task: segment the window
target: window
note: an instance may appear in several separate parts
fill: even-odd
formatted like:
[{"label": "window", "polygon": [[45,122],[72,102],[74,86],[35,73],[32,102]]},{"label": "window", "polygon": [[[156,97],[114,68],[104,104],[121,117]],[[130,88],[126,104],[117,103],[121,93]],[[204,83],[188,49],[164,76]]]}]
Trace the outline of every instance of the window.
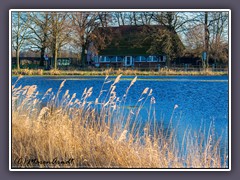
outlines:
[{"label": "window", "polygon": [[70,65],[70,59],[58,59],[57,62],[59,66],[66,66]]},{"label": "window", "polygon": [[106,55],[104,61],[106,62],[110,62],[110,58],[107,56]]},{"label": "window", "polygon": [[105,62],[105,56],[100,56],[99,58],[99,62]]},{"label": "window", "polygon": [[152,56],[148,56],[147,59],[148,63],[150,61],[152,61]]},{"label": "window", "polygon": [[70,65],[69,59],[66,59],[65,61],[65,65],[68,65],[66,66]]},{"label": "window", "polygon": [[99,62],[102,62],[103,60],[102,56],[99,56]]},{"label": "window", "polygon": [[159,62],[157,61],[159,60],[157,56],[153,56],[153,59],[151,59],[155,62]]},{"label": "window", "polygon": [[110,58],[107,56],[100,56],[99,58],[99,62],[110,62]]},{"label": "window", "polygon": [[167,59],[166,56],[163,56],[162,58],[162,62],[166,62]]},{"label": "window", "polygon": [[93,60],[95,61],[93,62],[98,62],[98,56],[94,56]]},{"label": "window", "polygon": [[62,59],[58,59],[58,65],[61,66],[62,65],[61,60]]},{"label": "window", "polygon": [[63,59],[63,65],[67,65],[67,60],[65,59]]},{"label": "window", "polygon": [[116,56],[109,56],[111,62],[116,62],[117,61]]},{"label": "window", "polygon": [[146,61],[148,59],[144,56],[139,56],[141,57],[141,61]]},{"label": "window", "polygon": [[137,62],[141,62],[141,56],[136,56],[135,58],[134,56],[134,61]]},{"label": "window", "polygon": [[117,62],[122,62],[123,60],[124,59],[120,56],[117,56]]}]

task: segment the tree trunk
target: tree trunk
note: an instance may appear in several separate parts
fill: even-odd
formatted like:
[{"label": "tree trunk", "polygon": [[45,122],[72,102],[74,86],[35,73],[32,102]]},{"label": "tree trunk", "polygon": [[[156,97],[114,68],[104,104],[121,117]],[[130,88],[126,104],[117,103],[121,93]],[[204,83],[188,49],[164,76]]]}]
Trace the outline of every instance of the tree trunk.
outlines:
[{"label": "tree trunk", "polygon": [[166,65],[167,63],[167,68],[170,68],[171,62],[171,57],[167,57],[167,61]]},{"label": "tree trunk", "polygon": [[20,57],[19,56],[20,52],[18,48],[16,51],[16,61],[18,71],[20,68]]},{"label": "tree trunk", "polygon": [[41,54],[40,65],[41,67],[44,66],[44,62],[45,58],[44,59],[45,48],[41,48]]},{"label": "tree trunk", "polygon": [[118,18],[117,16],[118,26],[120,26],[121,25],[120,20],[119,16]]},{"label": "tree trunk", "polygon": [[57,48],[55,48],[54,55],[54,68],[56,71],[57,67],[57,54],[58,56]]},{"label": "tree trunk", "polygon": [[81,58],[82,66],[84,67],[86,63],[85,62],[85,52],[86,48],[84,44],[82,47]]},{"label": "tree trunk", "polygon": [[205,33],[205,52],[207,53],[206,56],[206,68],[210,67],[209,66],[208,60],[209,58],[209,54],[208,56],[209,50],[209,36],[208,21],[208,12],[205,12],[205,29],[204,27]]},{"label": "tree trunk", "polygon": [[202,67],[205,72],[206,64],[205,59],[204,61],[202,58]]},{"label": "tree trunk", "polygon": [[123,15],[125,14],[120,13],[121,20],[123,27],[125,24]]},{"label": "tree trunk", "polygon": [[136,26],[137,24],[136,12],[133,12],[134,25]]}]

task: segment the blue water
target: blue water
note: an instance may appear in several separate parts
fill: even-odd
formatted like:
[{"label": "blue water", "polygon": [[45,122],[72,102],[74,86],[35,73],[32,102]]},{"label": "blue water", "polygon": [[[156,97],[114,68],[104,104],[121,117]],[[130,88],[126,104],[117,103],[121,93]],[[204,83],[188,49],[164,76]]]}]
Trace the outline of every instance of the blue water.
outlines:
[{"label": "blue water", "polygon": [[[229,94],[228,87],[228,76],[138,76],[138,78],[134,85],[130,89],[127,97],[126,106],[134,107],[144,89],[149,86],[153,91],[152,95],[155,97],[156,102],[151,109],[155,108],[156,117],[158,121],[163,121],[166,126],[172,117],[173,126],[177,126],[179,137],[182,137],[186,128],[198,131],[200,128],[205,129],[206,137],[210,126],[214,127],[216,137],[222,136],[225,141],[221,142],[223,147],[228,146],[228,122],[229,124],[228,113]],[[105,77],[95,76],[88,77],[74,76],[63,77],[59,76],[60,77],[25,77],[21,79],[16,86],[37,85],[40,96],[44,94],[49,88],[53,88],[53,92],[57,91],[61,82],[65,79],[67,80],[62,90],[63,93],[68,89],[70,94],[77,93],[77,98],[80,98],[85,88],[93,87],[93,93],[89,100],[89,101],[94,100],[99,94],[99,92],[103,84]],[[117,96],[122,97],[134,76],[122,76],[120,81],[116,86],[116,90]],[[141,114],[143,120],[147,119],[150,105],[150,99],[146,102]],[[104,85],[104,89],[108,89],[111,83]],[[12,77],[12,84],[16,81],[17,77]],[[108,77],[113,82],[116,77]],[[178,105],[178,108],[174,109],[174,105]]]}]

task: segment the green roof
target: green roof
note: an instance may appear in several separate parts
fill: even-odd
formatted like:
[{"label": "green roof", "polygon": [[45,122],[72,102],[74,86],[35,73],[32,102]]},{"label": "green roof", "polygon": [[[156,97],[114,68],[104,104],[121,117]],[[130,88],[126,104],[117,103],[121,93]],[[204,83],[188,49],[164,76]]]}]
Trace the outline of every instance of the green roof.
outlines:
[{"label": "green roof", "polygon": [[149,53],[147,53],[147,49],[145,48],[127,48],[129,47],[120,48],[110,47],[112,48],[108,48],[104,50],[101,50],[99,53],[99,55],[111,55],[115,56],[120,55],[126,56],[127,55],[149,55]]},{"label": "green roof", "polygon": [[[142,25],[138,26],[132,25],[126,25],[128,26],[110,27],[101,27],[99,30],[106,34],[106,35],[110,37],[109,39],[105,41],[107,45],[104,49],[99,50],[98,54],[101,55],[115,56],[119,56],[134,55],[132,56],[141,55],[154,55],[149,52],[155,52],[156,50],[151,49],[153,48],[160,47],[160,49],[156,52],[162,53],[164,52],[162,51],[161,50],[161,45],[156,45],[157,41],[156,43],[153,38],[164,30],[168,30],[167,27],[159,25]],[[171,32],[175,40],[174,40],[177,45],[179,41],[182,46],[184,45],[182,43],[176,32]],[[175,47],[178,48],[178,46]]]},{"label": "green roof", "polygon": [[148,49],[149,49],[151,44],[148,42],[147,44],[146,42],[143,44],[142,38],[144,38],[142,34],[141,34],[144,27],[145,26],[121,26],[117,27],[108,27],[111,28],[112,36],[112,40],[110,44],[105,48],[104,49],[99,51],[99,55],[115,55],[113,56],[120,55],[150,55],[150,53],[147,53]]}]

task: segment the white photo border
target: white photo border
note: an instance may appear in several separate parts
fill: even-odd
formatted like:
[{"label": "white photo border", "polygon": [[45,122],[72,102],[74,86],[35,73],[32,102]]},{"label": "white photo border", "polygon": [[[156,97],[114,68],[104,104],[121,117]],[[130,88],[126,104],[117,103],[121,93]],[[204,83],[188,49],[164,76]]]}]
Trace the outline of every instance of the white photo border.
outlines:
[{"label": "white photo border", "polygon": [[[231,9],[10,9],[9,12],[9,171],[231,171],[231,113]],[[131,168],[125,169],[121,168],[117,169],[91,168],[87,169],[63,168],[51,168],[33,169],[29,168],[21,169],[12,168],[12,158],[11,160],[12,154],[12,115],[12,68],[11,47],[12,32],[11,34],[12,26],[12,12],[44,12],[42,11],[50,12],[75,12],[80,11],[84,12],[85,11],[98,12],[102,11],[107,12],[136,12],[146,11],[147,12],[171,12],[169,11],[176,12],[228,12],[229,17],[228,20],[228,33],[229,51],[228,74],[228,89],[229,99],[228,103],[229,107],[228,116],[228,155],[229,157],[228,168],[221,168],[223,169],[217,168],[197,168],[191,169],[187,168],[171,169],[162,169],[138,168],[140,169]]]}]

